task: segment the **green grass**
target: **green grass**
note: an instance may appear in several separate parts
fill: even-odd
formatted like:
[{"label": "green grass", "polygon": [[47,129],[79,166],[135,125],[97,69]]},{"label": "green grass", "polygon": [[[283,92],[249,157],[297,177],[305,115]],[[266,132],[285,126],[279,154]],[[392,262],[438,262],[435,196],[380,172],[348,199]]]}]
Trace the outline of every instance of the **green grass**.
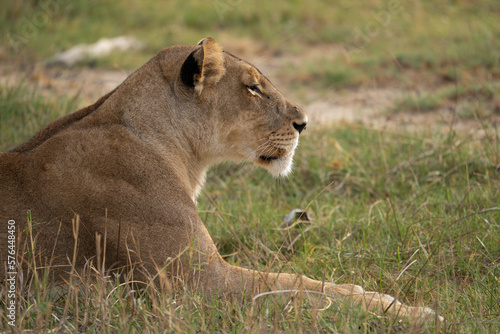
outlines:
[{"label": "green grass", "polygon": [[[436,308],[447,320],[436,329],[431,322],[419,329],[405,322],[398,323],[336,302],[326,311],[318,311],[297,300],[291,304],[271,298],[264,298],[256,304],[241,305],[206,299],[191,291],[172,291],[166,282],[143,289],[114,282],[102,283],[94,274],[75,278],[71,293],[58,297],[51,295],[42,277],[30,283],[33,293],[19,296],[18,326],[40,332],[55,329],[88,332],[211,332],[351,332],[440,331],[463,333],[494,333],[500,331],[500,225],[500,143],[497,128],[486,126],[470,136],[438,132],[394,133],[371,130],[356,125],[306,130],[297,153],[294,173],[290,178],[277,180],[251,165],[222,164],[211,169],[206,187],[199,200],[199,211],[221,253],[230,263],[263,270],[303,273],[316,279],[363,285],[366,289],[397,295],[405,303]],[[54,102],[22,89],[3,91],[3,104],[31,111],[30,118],[43,120],[42,116],[54,106]],[[10,134],[4,145],[11,147],[28,138],[36,129],[25,130],[25,118],[17,119],[14,112],[2,114],[2,126],[7,123]],[[306,209],[314,218],[313,222],[283,230],[283,215],[295,208]],[[58,110],[63,113],[71,110],[70,104],[63,104]],[[1,313],[1,328],[7,328],[5,313]]]},{"label": "green grass", "polygon": [[[275,1],[271,3],[217,0],[211,1],[135,1],[123,3],[109,0],[99,1],[73,1],[47,7],[44,1],[24,0],[5,4],[0,15],[0,42],[3,47],[0,52],[4,59],[19,62],[42,61],[79,43],[92,43],[103,37],[112,37],[120,35],[132,35],[145,42],[146,48],[139,52],[115,53],[108,57],[91,63],[101,67],[135,69],[163,47],[179,44],[192,44],[208,34],[223,44],[246,37],[262,42],[267,50],[294,54],[306,58],[302,63],[285,62],[283,73],[289,74],[288,79],[305,85],[311,82],[318,89],[348,87],[368,80],[379,85],[401,81],[411,87],[417,83],[431,83],[453,81],[458,77],[467,82],[471,77],[484,82],[490,74],[496,81],[500,75],[500,26],[498,22],[500,3],[491,0],[471,1],[387,1],[383,0],[328,2],[319,0],[307,1]],[[326,44],[338,46],[338,51],[308,52],[313,48]],[[312,81],[306,74],[310,72],[311,64],[316,64]],[[389,13],[389,3],[400,4]],[[421,80],[415,80],[414,74],[420,75]]]},{"label": "green grass", "polygon": [[485,84],[477,84],[467,85],[461,84],[444,86],[432,92],[426,92],[404,96],[394,102],[393,106],[389,108],[389,112],[412,111],[434,111],[441,108],[445,108],[456,109],[458,115],[467,118],[483,118],[491,115],[495,113],[500,113],[500,85],[497,83],[487,83]]},{"label": "green grass", "polygon": [[391,109],[394,111],[434,111],[444,106],[445,101],[441,98],[433,94],[426,94],[415,96],[407,96],[396,101],[394,105]]},{"label": "green grass", "polygon": [[45,99],[34,91],[27,88],[27,85],[23,84],[15,87],[4,86],[0,85],[0,150],[6,150],[12,148],[32,136],[39,130],[49,122],[66,114],[74,109],[76,105],[76,101],[67,99]]}]

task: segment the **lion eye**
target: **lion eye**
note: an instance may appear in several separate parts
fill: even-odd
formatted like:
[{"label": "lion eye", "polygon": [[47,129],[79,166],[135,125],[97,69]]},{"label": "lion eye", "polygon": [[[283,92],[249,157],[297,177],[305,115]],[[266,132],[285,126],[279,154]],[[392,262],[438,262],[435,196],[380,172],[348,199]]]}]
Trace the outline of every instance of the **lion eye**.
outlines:
[{"label": "lion eye", "polygon": [[255,95],[255,94],[262,95],[264,94],[262,92],[257,85],[252,85],[247,87],[251,93]]}]

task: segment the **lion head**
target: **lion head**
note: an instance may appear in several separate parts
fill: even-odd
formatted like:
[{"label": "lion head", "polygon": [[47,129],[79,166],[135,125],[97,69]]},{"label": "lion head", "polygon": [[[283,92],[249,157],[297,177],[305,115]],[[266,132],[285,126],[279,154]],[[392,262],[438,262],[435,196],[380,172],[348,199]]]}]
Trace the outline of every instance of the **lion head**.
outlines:
[{"label": "lion head", "polygon": [[208,140],[209,148],[216,160],[250,161],[268,170],[271,174],[285,176],[290,173],[295,149],[298,144],[299,135],[306,127],[307,117],[301,108],[284,97],[260,71],[249,63],[221,49],[212,38],[205,38],[199,42],[197,46],[184,61],[179,72],[175,92],[180,101],[185,101],[189,114],[195,118],[198,123],[197,129],[210,132],[205,138],[213,138]]}]

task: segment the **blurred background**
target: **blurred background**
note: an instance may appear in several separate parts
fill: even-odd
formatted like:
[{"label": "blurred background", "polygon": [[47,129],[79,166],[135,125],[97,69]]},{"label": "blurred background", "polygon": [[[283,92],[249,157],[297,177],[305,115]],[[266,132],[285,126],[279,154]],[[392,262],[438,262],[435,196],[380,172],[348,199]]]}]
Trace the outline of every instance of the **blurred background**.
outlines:
[{"label": "blurred background", "polygon": [[[457,127],[468,128],[473,120],[493,121],[500,115],[500,3],[494,0],[414,1],[405,0],[335,1],[245,1],[241,0],[179,1],[137,1],[2,0],[0,16],[0,82],[3,105],[15,103],[7,95],[13,95],[12,86],[35,87],[42,95],[58,97],[59,103],[65,98],[77,108],[91,103],[118,84],[130,73],[165,47],[180,44],[194,44],[207,35],[215,38],[224,48],[256,65],[289,97],[304,106],[316,123],[324,124],[341,121],[369,123],[374,126],[434,126],[439,123],[455,123]],[[77,46],[116,41],[116,38],[127,38],[131,45],[108,45],[107,53],[97,55],[80,50],[80,56],[74,61],[60,61],[61,54]],[[7,136],[6,122],[15,121],[4,107],[2,113],[2,147],[13,145],[23,138]],[[41,116],[42,123],[60,115]],[[36,123],[30,133],[41,124]]]}]

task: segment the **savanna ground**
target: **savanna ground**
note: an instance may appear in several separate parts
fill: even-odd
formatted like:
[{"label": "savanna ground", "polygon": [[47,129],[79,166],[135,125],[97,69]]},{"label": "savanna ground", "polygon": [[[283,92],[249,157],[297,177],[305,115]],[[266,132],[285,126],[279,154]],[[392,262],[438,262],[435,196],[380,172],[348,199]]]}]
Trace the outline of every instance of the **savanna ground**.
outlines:
[{"label": "savanna ground", "polygon": [[[50,295],[42,276],[30,283],[19,281],[19,291],[16,327],[8,326],[5,312],[6,290],[2,290],[0,331],[133,332],[417,332],[500,333],[500,142],[497,122],[500,118],[500,3],[492,0],[470,1],[306,1],[245,2],[239,0],[191,1],[26,1],[3,3],[0,15],[0,149],[9,149],[30,137],[47,122],[95,101],[165,46],[192,43],[211,35],[227,49],[258,66],[290,99],[302,104],[312,119],[298,149],[293,175],[279,181],[250,165],[223,164],[212,169],[205,190],[199,199],[199,211],[221,253],[231,263],[263,270],[303,273],[320,280],[358,284],[369,290],[395,295],[406,304],[431,306],[447,319],[442,323],[411,324],[403,320],[377,316],[345,303],[332,303],[328,309],[318,310],[297,299],[290,301],[268,296],[242,306],[204,298],[190,291],[171,291],[167,285],[134,290],[134,286],[102,282],[94,277],[75,277],[71,291],[61,296]],[[145,48],[87,60],[71,68],[46,65],[46,59],[79,43],[95,43],[100,37],[133,36],[144,42]],[[293,208],[307,209],[313,220],[284,227],[283,216]]]}]

